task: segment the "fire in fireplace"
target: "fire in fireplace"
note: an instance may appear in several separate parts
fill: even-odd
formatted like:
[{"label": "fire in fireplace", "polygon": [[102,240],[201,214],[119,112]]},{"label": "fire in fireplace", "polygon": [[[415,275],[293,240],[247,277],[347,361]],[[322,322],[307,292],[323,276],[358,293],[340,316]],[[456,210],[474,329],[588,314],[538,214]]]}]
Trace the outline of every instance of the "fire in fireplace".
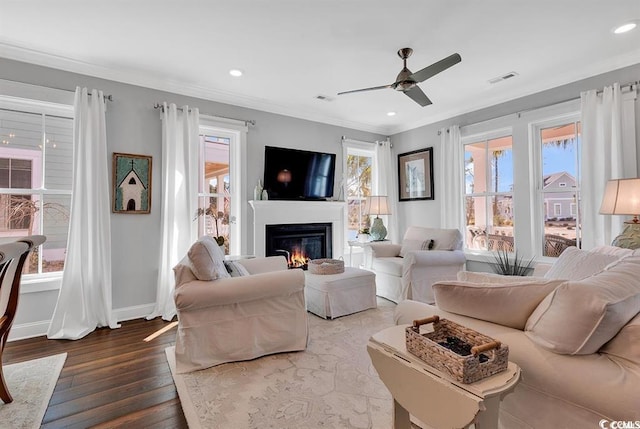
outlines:
[{"label": "fire in fireplace", "polygon": [[314,223],[312,224],[286,224],[266,225],[266,245],[265,254],[268,256],[282,255],[286,257],[290,268],[299,268],[306,269],[309,261],[313,259],[328,258],[332,256],[332,223]]}]

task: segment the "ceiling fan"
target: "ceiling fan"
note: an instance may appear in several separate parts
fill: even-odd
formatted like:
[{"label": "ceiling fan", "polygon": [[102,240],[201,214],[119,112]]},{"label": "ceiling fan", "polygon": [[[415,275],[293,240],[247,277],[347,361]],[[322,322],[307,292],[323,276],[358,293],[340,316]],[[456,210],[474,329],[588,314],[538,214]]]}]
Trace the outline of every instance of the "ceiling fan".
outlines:
[{"label": "ceiling fan", "polygon": [[431,101],[419,87],[418,84],[451,67],[461,61],[461,57],[457,52],[451,55],[414,73],[407,68],[407,59],[413,53],[413,49],[409,48],[404,48],[397,51],[398,56],[403,60],[404,66],[393,84],[341,92],[337,95],[390,88],[400,91],[422,106],[432,105]]}]

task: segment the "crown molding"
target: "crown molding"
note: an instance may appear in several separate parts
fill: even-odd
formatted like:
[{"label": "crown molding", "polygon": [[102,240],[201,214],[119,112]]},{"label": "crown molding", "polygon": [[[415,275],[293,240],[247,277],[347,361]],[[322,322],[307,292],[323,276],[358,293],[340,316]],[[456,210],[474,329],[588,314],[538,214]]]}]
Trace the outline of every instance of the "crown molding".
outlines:
[{"label": "crown molding", "polygon": [[173,80],[160,78],[129,70],[122,70],[101,66],[55,54],[47,53],[5,42],[0,42],[0,56],[9,59],[113,81],[192,97],[275,114],[373,133],[386,135],[389,127],[383,126],[377,126],[365,123],[350,121],[307,110],[285,106],[262,99],[237,94],[225,91],[203,87]]}]

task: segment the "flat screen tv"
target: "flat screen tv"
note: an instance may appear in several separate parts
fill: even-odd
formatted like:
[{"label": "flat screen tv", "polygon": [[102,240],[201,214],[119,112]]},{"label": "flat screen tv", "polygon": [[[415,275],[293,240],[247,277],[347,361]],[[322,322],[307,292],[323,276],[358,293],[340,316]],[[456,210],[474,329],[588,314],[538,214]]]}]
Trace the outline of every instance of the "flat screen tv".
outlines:
[{"label": "flat screen tv", "polygon": [[263,185],[270,199],[278,200],[322,200],[333,197],[336,154],[301,150],[286,148],[265,146],[264,181]]}]

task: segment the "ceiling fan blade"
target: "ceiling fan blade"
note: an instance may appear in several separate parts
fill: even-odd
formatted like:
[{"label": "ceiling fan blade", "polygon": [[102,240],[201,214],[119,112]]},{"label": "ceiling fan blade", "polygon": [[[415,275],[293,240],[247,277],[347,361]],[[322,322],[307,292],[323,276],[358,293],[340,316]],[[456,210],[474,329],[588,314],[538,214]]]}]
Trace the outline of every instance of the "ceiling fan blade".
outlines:
[{"label": "ceiling fan blade", "polygon": [[351,93],[368,91],[375,90],[383,89],[387,88],[391,88],[392,85],[384,85],[382,86],[381,86],[366,88],[354,90],[346,91],[338,93],[337,95],[339,95]]},{"label": "ceiling fan blade", "polygon": [[432,104],[431,100],[425,94],[418,86],[413,86],[415,87],[403,92],[408,96],[423,107]]},{"label": "ceiling fan blade", "polygon": [[412,74],[411,77],[416,83],[422,82],[431,77],[447,69],[460,62],[461,62],[461,57],[459,54],[455,53],[443,59]]}]

